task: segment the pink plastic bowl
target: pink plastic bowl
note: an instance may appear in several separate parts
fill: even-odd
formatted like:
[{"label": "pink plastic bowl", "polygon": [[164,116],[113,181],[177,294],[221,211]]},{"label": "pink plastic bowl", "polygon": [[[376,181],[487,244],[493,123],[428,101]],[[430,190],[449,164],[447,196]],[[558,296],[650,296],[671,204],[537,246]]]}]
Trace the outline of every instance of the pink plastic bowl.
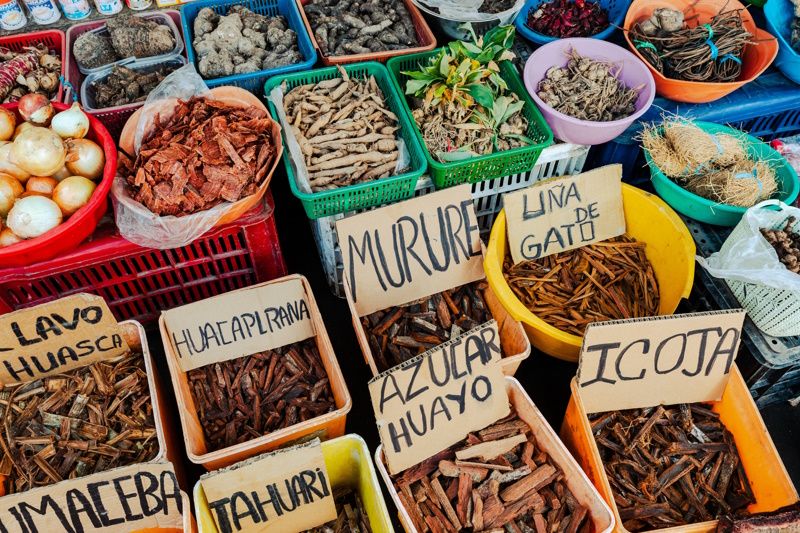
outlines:
[{"label": "pink plastic bowl", "polygon": [[[615,138],[623,132],[650,107],[655,96],[655,82],[647,66],[633,54],[624,48],[608,42],[589,38],[569,38],[554,41],[543,46],[532,53],[526,63],[523,76],[525,85],[557,139],[581,145],[596,145],[605,143]],[[582,56],[601,61],[609,61],[622,67],[618,77],[629,87],[640,87],[635,113],[623,119],[609,122],[594,122],[577,119],[556,111],[541,100],[537,95],[539,82],[544,79],[547,71],[554,66],[565,67],[569,60],[567,55],[572,48]]]}]

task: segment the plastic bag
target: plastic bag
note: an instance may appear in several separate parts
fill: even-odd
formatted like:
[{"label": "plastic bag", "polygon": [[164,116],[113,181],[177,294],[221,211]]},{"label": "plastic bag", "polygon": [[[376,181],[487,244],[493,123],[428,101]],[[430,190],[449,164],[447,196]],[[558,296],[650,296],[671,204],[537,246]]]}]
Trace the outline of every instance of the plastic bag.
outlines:
[{"label": "plastic bag", "polygon": [[[128,195],[126,179],[118,173],[115,178],[110,191],[115,213],[116,225],[121,236],[140,246],[159,249],[170,249],[185,246],[198,238],[212,228],[235,204],[228,201],[207,210],[180,217],[156,215]],[[170,74],[149,94],[145,103],[137,126],[134,143],[135,151],[138,156],[144,134],[151,126],[156,115],[169,116],[175,107],[176,99],[188,100],[194,96],[201,96],[213,99],[211,92],[196,71],[193,64],[190,63]]]},{"label": "plastic bag", "polygon": [[[800,209],[789,206],[777,200],[767,200],[748,209],[739,223],[723,245],[721,250],[712,254],[707,258],[696,256],[696,261],[714,277],[768,286],[784,290],[800,290],[800,275],[790,271],[779,261],[777,253],[761,234],[760,228],[772,229],[783,225],[788,216],[793,216],[800,220]],[[778,206],[777,210],[766,208],[770,206]]]},{"label": "plastic bag", "polygon": [[789,163],[796,173],[800,174],[800,134],[788,137],[774,140],[770,142],[770,146],[780,153]]},{"label": "plastic bag", "polygon": [[517,0],[513,7],[503,12],[497,13],[482,13],[477,10],[488,0],[416,0],[420,3],[432,9],[438,10],[439,14],[444,18],[456,21],[465,22],[482,22],[495,21],[499,20],[499,25],[510,24],[513,20],[518,11],[522,8],[525,0]]},{"label": "plastic bag", "polygon": [[[295,178],[295,183],[301,191],[307,194],[312,193],[309,181],[307,167],[300,146],[293,133],[292,127],[285,113],[283,104],[284,92],[280,85],[272,89],[268,97],[275,107],[278,120],[284,132],[290,164]],[[395,142],[399,151],[397,162],[395,169],[395,174],[410,166],[411,162],[410,154],[406,145],[402,138],[397,138]]]}]

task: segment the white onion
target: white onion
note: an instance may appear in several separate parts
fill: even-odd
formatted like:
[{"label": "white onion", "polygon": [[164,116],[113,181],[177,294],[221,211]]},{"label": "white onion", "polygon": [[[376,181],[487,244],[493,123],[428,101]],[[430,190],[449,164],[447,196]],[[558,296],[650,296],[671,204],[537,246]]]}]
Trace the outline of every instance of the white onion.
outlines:
[{"label": "white onion", "polygon": [[52,198],[61,210],[64,217],[67,217],[71,215],[88,202],[97,185],[90,180],[82,176],[71,176],[59,182],[52,194]]},{"label": "white onion", "polygon": [[53,173],[51,177],[52,177],[58,181],[61,181],[66,178],[72,175],[73,175],[66,167],[66,165],[60,169],[54,173]]},{"label": "white onion", "polygon": [[23,122],[16,126],[12,140],[16,138],[21,132],[31,127],[33,127],[33,125],[27,122]]},{"label": "white onion", "polygon": [[18,109],[24,120],[36,126],[48,126],[53,118],[55,111],[50,100],[43,95],[34,93],[29,93],[22,96],[18,103]]},{"label": "white onion", "polygon": [[0,106],[0,140],[7,141],[13,137],[16,126],[16,118],[14,113]]},{"label": "white onion", "polygon": [[13,146],[13,143],[5,141],[0,141],[0,173],[8,174],[18,179],[23,185],[27,180],[31,174],[23,170],[10,162],[9,158],[10,152]]},{"label": "white onion", "polygon": [[3,174],[0,174],[0,217],[4,217],[8,215],[16,200],[24,191],[24,189],[20,183],[14,177]]},{"label": "white onion", "polygon": [[91,180],[98,180],[102,178],[105,163],[105,159],[103,151],[99,145],[90,140],[89,139],[72,139],[65,141],[67,147],[66,168],[74,175],[83,176]]},{"label": "white onion", "polygon": [[8,216],[7,225],[18,237],[25,239],[35,238],[57,227],[62,221],[62,213],[58,205],[52,200],[42,196],[31,196],[17,201]]},{"label": "white onion", "polygon": [[57,114],[53,118],[51,126],[53,130],[63,139],[72,138],[83,138],[88,132],[90,124],[88,116],[83,112],[79,103],[74,102],[70,108]]},{"label": "white onion", "polygon": [[65,164],[66,148],[60,137],[55,133],[47,128],[33,127],[22,132],[14,141],[9,156],[9,161],[30,174],[40,176],[49,176],[56,172]]},{"label": "white onion", "polygon": [[19,237],[9,228],[4,228],[0,233],[0,248],[6,247],[24,240]]},{"label": "white onion", "polygon": [[52,195],[53,191],[58,184],[58,180],[51,177],[32,176],[27,182],[25,189],[28,192],[40,193],[48,196]]}]

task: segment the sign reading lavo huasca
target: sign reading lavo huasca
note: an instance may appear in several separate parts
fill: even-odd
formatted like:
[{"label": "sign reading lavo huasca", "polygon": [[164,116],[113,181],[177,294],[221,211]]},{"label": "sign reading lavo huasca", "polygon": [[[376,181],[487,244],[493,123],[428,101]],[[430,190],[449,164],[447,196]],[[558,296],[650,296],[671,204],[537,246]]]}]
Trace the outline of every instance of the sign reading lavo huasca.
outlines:
[{"label": "sign reading lavo huasca", "polygon": [[121,330],[106,303],[101,297],[88,294],[75,295],[14,312],[0,317],[0,383],[9,384],[25,382],[81,367],[98,360],[112,358],[126,353],[130,350],[123,338]]},{"label": "sign reading lavo huasca", "polygon": [[375,377],[369,383],[369,390],[384,451],[390,473],[396,474],[441,451],[464,438],[470,432],[483,428],[508,414],[509,408],[501,363],[500,338],[496,321],[492,320]]},{"label": "sign reading lavo huasca", "polygon": [[333,496],[319,439],[315,439],[310,442],[286,449],[262,455],[201,477],[201,483],[219,533],[246,532],[297,532],[321,525],[337,517]]},{"label": "sign reading lavo huasca", "polygon": [[577,377],[578,390],[584,407],[587,413],[685,403],[715,401],[720,399],[727,383],[738,349],[745,312],[741,310],[720,311],[623,320],[589,324],[584,335]]},{"label": "sign reading lavo huasca", "polygon": [[344,272],[357,316],[363,316],[388,307],[408,302],[483,278],[484,274],[480,235],[469,185],[461,185],[340,220],[337,224],[337,231],[344,264]]},{"label": "sign reading lavo huasca", "polygon": [[127,466],[103,472],[0,498],[0,532],[5,533],[73,533],[90,531],[104,533],[126,533],[152,528],[183,529],[182,496],[171,462]]},{"label": "sign reading lavo huasca", "polygon": [[303,283],[300,279],[288,279],[284,281],[267,284],[225,294],[166,311],[163,315],[171,344],[182,369],[188,371],[212,363],[224,361],[283,346],[315,336],[315,330]]}]

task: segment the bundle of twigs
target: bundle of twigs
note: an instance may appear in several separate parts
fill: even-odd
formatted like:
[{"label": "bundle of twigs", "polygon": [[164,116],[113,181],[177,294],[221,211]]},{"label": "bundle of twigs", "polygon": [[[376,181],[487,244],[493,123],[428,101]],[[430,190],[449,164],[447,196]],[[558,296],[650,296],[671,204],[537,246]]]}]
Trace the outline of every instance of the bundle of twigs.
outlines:
[{"label": "bundle of twigs", "polygon": [[645,33],[639,23],[634,24],[630,31],[630,36],[640,54],[657,70],[666,77],[685,81],[704,82],[734,82],[742,72],[742,58],[745,46],[749,44],[757,44],[750,40],[754,36],[744,28],[741,10],[724,11],[724,7],[708,24],[697,24],[690,28],[686,23],[683,29],[671,32],[666,32],[650,36]]}]

